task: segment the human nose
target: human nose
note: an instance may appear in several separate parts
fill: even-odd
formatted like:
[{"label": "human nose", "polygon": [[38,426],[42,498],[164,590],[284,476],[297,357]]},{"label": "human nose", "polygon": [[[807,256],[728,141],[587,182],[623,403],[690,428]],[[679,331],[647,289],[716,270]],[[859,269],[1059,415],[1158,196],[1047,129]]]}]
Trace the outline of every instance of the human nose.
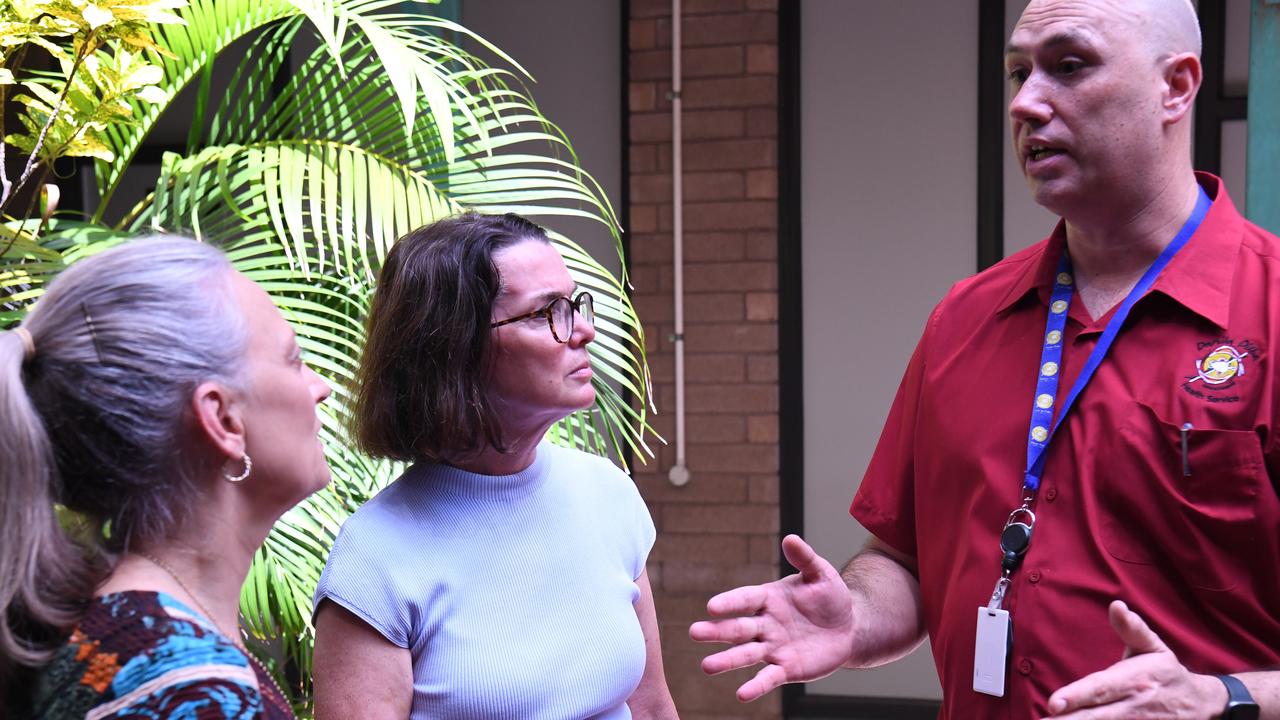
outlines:
[{"label": "human nose", "polygon": [[1037,127],[1046,124],[1052,116],[1052,109],[1050,105],[1039,72],[1032,72],[1020,85],[1015,88],[1009,102],[1009,113],[1011,121],[1015,126],[1020,123],[1029,124]]},{"label": "human nose", "polygon": [[330,397],[332,393],[332,389],[328,382],[309,366],[305,369],[311,376],[311,383],[316,396],[316,404],[318,405],[322,403]]},{"label": "human nose", "polygon": [[594,315],[590,319],[579,311],[575,309],[573,332],[570,338],[570,343],[580,346],[588,344],[594,340],[596,333],[594,319]]}]

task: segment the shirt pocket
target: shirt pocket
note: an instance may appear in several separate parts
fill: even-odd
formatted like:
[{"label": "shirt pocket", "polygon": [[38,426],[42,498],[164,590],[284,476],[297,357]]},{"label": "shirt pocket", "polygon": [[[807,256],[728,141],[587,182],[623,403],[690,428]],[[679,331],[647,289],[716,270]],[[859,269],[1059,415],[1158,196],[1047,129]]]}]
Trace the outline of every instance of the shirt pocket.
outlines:
[{"label": "shirt pocket", "polygon": [[1249,572],[1249,560],[1259,539],[1256,505],[1260,488],[1268,484],[1260,441],[1255,432],[1197,426],[1187,432],[1186,463],[1184,467],[1181,422],[1171,422],[1149,407],[1138,402],[1112,439],[1115,445],[1097,455],[1100,499],[1100,534],[1107,553],[1124,562],[1155,566],[1165,576],[1182,578],[1186,585],[1215,592],[1234,589]]}]

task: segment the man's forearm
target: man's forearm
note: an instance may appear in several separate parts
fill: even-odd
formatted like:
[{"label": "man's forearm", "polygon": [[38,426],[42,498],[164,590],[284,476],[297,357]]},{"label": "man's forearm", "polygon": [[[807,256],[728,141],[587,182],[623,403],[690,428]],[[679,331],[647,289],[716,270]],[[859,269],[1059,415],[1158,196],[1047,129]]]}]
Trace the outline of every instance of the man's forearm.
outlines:
[{"label": "man's forearm", "polygon": [[891,551],[874,542],[847,563],[841,573],[853,599],[854,639],[849,659],[844,666],[851,668],[864,668],[882,665],[904,656],[919,646],[926,636],[922,613],[919,583],[915,575],[902,561],[891,556]]}]

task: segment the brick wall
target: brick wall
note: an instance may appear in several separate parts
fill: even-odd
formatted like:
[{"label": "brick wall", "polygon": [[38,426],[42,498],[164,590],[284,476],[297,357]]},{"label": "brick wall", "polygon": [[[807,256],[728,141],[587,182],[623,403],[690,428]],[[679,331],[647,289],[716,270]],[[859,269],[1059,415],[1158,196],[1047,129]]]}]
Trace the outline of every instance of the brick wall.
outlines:
[{"label": "brick wall", "polygon": [[[688,640],[687,625],[705,616],[705,604],[711,595],[738,585],[775,580],[778,570],[777,204],[778,0],[683,0],[683,88],[687,462],[693,478],[685,488],[672,487],[666,475],[674,460],[674,446],[659,449],[657,462],[637,469],[637,478],[660,533],[649,566],[663,637],[667,676],[683,720],[780,717],[779,693],[743,706],[733,692],[750,674],[741,672],[710,679],[700,672],[699,661],[714,648]],[[631,0],[629,24],[630,234],[635,302],[646,329],[659,413],[655,425],[663,436],[674,441],[671,155],[671,21],[669,0]]]}]

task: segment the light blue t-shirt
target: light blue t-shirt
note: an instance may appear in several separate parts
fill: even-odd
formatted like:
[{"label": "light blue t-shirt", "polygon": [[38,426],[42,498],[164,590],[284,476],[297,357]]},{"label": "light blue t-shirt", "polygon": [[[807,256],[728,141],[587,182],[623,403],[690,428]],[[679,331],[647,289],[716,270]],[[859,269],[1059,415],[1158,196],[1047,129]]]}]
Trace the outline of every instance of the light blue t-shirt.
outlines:
[{"label": "light blue t-shirt", "polygon": [[636,583],[656,536],[652,520],[632,480],[605,459],[542,442],[531,467],[510,477],[478,475],[440,464],[417,464],[347,519],[335,543],[315,595],[315,605],[328,598],[362,618],[394,644],[411,650],[414,678],[411,718],[579,720],[631,718],[626,701],[641,680],[646,660],[643,634],[633,605],[640,593]]}]

